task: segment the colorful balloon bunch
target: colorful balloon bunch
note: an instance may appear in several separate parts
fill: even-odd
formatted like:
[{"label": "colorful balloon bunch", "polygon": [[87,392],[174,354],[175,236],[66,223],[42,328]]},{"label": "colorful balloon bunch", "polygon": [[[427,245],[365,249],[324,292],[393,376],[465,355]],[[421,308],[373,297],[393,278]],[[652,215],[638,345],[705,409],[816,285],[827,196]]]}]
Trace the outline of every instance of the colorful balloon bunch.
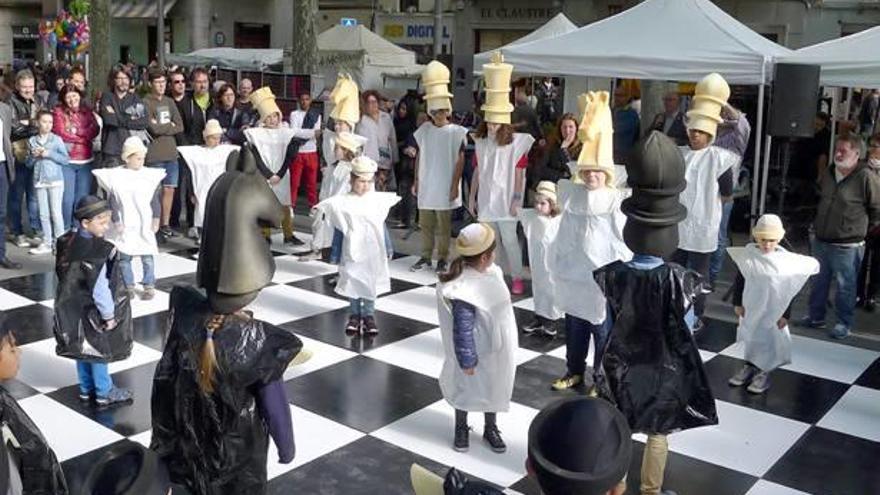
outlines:
[{"label": "colorful balloon bunch", "polygon": [[40,25],[40,36],[44,43],[53,48],[59,47],[64,50],[72,51],[78,54],[88,49],[90,37],[90,32],[87,17],[76,17],[67,11],[63,10],[55,17],[44,19]]}]

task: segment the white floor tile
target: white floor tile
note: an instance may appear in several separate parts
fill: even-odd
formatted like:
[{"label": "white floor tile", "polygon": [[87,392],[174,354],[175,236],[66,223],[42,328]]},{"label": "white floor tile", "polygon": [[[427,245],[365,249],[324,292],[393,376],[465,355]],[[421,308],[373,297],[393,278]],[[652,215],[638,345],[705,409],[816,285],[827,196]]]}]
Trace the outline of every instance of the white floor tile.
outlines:
[{"label": "white floor tile", "polygon": [[136,435],[127,438],[133,442],[138,443],[142,445],[147,448],[149,448],[152,434],[152,430],[151,429]]},{"label": "white floor tile", "polygon": [[759,477],[764,475],[808,429],[809,425],[752,409],[721,401],[716,401],[719,420],[719,425],[688,430],[669,435],[669,450],[698,459]]},{"label": "white floor tile", "polygon": [[349,306],[347,301],[284,285],[279,285],[263,289],[255,301],[246,308],[253,311],[256,318],[276,325],[311,316],[324,312]]},{"label": "white floor tile", "polygon": [[122,436],[55,401],[46,396],[38,395],[18,401],[21,406],[41,431],[61,463],[64,461],[120,440]]},{"label": "white floor tile", "polygon": [[[164,278],[193,273],[197,270],[197,261],[190,258],[186,258],[168,253],[161,253],[154,256],[155,272],[156,279],[160,279]],[[143,270],[141,261],[137,258],[132,260],[132,271],[134,275],[134,280],[139,283],[143,277]]]},{"label": "white floor tile", "polygon": [[513,304],[513,306],[530,311],[534,311],[534,298],[528,298],[519,301]]},{"label": "white floor tile", "polygon": [[296,455],[292,463],[284,465],[278,463],[278,455],[274,443],[270,441],[267,468],[268,479],[272,479],[346,445],[364,436],[365,434],[295,406],[290,406],[294,428],[294,435],[296,447]]},{"label": "white floor tile", "polygon": [[473,413],[469,415],[469,422],[474,428],[470,437],[470,451],[465,453],[456,452],[452,447],[454,428],[454,410],[449,404],[442,400],[373,433],[373,436],[448,466],[460,466],[472,475],[501,486],[510,486],[526,475],[524,463],[527,456],[527,440],[528,426],[539,411],[513,402],[509,412],[497,414],[498,427],[507,445],[507,452],[503,454],[494,453],[482,439],[483,414]]},{"label": "white floor tile", "polygon": [[318,261],[299,261],[296,256],[281,256],[275,258],[276,267],[276,271],[272,281],[278,284],[283,284],[334,273],[338,270],[336,266]]},{"label": "white floor tile", "polygon": [[[792,335],[792,363],[783,367],[783,369],[845,383],[851,384],[880,356],[880,352],[873,351],[796,335]],[[724,350],[721,354],[741,359],[744,355],[744,347],[742,343],[737,343]]]},{"label": "white floor tile", "polygon": [[[595,344],[593,339],[591,338],[588,348],[588,356],[587,354],[586,362],[589,367],[592,367],[595,356]],[[566,361],[566,345],[561,345],[561,346],[546,354],[555,357]]]},{"label": "white floor tile", "polygon": [[745,495],[809,495],[809,494],[764,480],[759,480]]},{"label": "white floor tile", "polygon": [[4,289],[0,289],[0,311],[6,311],[31,305],[36,302],[13,293]]},{"label": "white floor tile", "polygon": [[131,300],[131,306],[132,318],[136,318],[169,310],[170,297],[169,293],[156,289],[154,298],[150,300],[145,300],[141,299],[141,292],[142,288],[139,284],[137,288],[137,296]]},{"label": "white floor tile", "polygon": [[870,440],[876,442],[880,442],[880,391],[860,386],[852,386],[819,422],[817,426]]},{"label": "white floor tile", "polygon": [[[17,379],[42,393],[46,393],[78,383],[75,360],[57,356],[55,352],[56,344],[55,339],[46,339],[40,341],[20,346],[21,352],[20,367]],[[126,360],[110,363],[109,370],[111,374],[145,364],[158,361],[161,357],[160,352],[138,343],[134,343],[131,356]]]},{"label": "white floor tile", "polygon": [[704,363],[710,360],[716,356],[717,356],[717,354],[712,352],[700,349],[699,352],[701,358]]},{"label": "white floor tile", "polygon": [[303,341],[303,348],[308,350],[313,353],[312,357],[306,363],[288,368],[283,375],[283,380],[289,380],[335,364],[348,359],[357,355],[357,353],[332,345],[300,335],[296,335]]},{"label": "white floor tile", "polygon": [[389,267],[390,273],[392,278],[398,279],[422,285],[431,285],[437,283],[438,279],[433,269],[424,269],[417,272],[410,271],[410,267],[420,258],[417,256],[408,256],[389,261]]},{"label": "white floor tile", "polygon": [[408,318],[417,320],[437,325],[439,324],[436,294],[436,290],[432,287],[420,287],[418,288],[379,298],[376,302],[376,309]]}]

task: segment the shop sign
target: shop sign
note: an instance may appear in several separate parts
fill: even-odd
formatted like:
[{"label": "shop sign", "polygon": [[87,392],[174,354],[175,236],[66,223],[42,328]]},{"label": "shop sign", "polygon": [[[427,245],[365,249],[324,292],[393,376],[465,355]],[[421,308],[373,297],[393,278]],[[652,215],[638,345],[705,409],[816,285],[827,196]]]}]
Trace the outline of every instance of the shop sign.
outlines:
[{"label": "shop sign", "polygon": [[[378,25],[376,31],[387,40],[400,45],[431,45],[434,40],[434,16],[384,16],[378,19]],[[453,20],[451,16],[443,16],[441,38],[443,44],[450,44],[452,39],[453,25]]]},{"label": "shop sign", "polygon": [[555,8],[533,8],[521,7],[515,8],[501,7],[495,8],[487,7],[483,7],[479,9],[480,11],[480,17],[485,20],[497,20],[504,21],[504,20],[515,21],[548,20],[558,14],[559,10]]}]

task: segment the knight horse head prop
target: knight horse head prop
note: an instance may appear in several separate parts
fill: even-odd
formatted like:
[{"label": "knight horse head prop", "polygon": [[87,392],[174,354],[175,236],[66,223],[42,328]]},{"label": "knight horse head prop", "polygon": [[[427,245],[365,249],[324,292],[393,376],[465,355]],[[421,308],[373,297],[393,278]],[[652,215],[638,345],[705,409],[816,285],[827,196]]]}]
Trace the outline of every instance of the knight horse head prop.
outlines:
[{"label": "knight horse head prop", "polygon": [[357,85],[348,74],[339,74],[335,85],[330,95],[330,99],[334,106],[329,116],[334,120],[347,122],[350,126],[350,130],[353,131],[355,126],[360,120],[360,111],[359,90]]},{"label": "knight horse head prop", "polygon": [[582,148],[577,160],[577,173],[572,181],[582,183],[579,172],[587,170],[598,170],[605,173],[606,184],[613,187],[614,181],[613,138],[613,122],[612,115],[609,105],[609,92],[590,92],[580,96],[578,100],[583,115],[577,134],[578,138],[582,143]]},{"label": "knight horse head prop", "polygon": [[253,150],[246,145],[238,152],[233,152],[227,160],[227,170],[212,186],[206,199],[202,246],[199,253],[197,277],[199,286],[206,290],[209,302],[214,311],[221,314],[230,314],[240,310],[256,298],[260,290],[271,282],[275,269],[275,263],[270,249],[260,231],[260,226],[279,226],[284,215],[283,207],[257,168]]}]

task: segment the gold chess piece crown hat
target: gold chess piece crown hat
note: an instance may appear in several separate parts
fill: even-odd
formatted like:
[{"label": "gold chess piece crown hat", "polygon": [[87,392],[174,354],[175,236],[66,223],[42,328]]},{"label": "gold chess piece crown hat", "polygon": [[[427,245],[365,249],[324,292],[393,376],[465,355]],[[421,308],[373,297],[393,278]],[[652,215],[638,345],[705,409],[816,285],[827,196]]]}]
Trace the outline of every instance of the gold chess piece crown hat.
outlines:
[{"label": "gold chess piece crown hat", "polygon": [[486,87],[486,103],[480,108],[484,113],[484,119],[486,123],[510,124],[511,120],[510,115],[514,108],[510,101],[510,82],[514,66],[503,62],[503,56],[499,50],[492,54],[490,63],[483,65],[483,75]]},{"label": "gold chess piece crown hat", "polygon": [[276,98],[270,87],[264,86],[254,91],[250,96],[250,101],[257,110],[260,116],[261,121],[267,117],[275,113],[282,113],[276,102]]},{"label": "gold chess piece crown hat", "polygon": [[607,91],[584,93],[578,100],[583,109],[583,116],[578,131],[578,137],[582,143],[582,148],[577,161],[575,182],[582,182],[580,178],[580,171],[597,170],[605,174],[605,181],[608,186],[613,185],[615,171],[613,155],[613,121],[609,103],[610,97]]},{"label": "gold chess piece crown hat", "polygon": [[421,77],[425,92],[424,98],[427,104],[427,110],[429,113],[436,110],[443,110],[452,111],[451,99],[453,95],[448,90],[448,85],[450,82],[450,71],[445,65],[436,60],[429,63],[423,71]]},{"label": "gold chess piece crown hat", "polygon": [[360,111],[359,90],[357,85],[348,74],[339,74],[333,90],[330,95],[330,99],[334,106],[329,116],[334,120],[347,122],[353,131],[355,125],[360,121]]},{"label": "gold chess piece crown hat", "polygon": [[691,108],[687,113],[687,128],[703,131],[714,137],[717,131],[717,126],[722,122],[721,109],[726,105],[730,95],[730,87],[721,75],[712,73],[703,78],[695,87],[695,94]]}]

